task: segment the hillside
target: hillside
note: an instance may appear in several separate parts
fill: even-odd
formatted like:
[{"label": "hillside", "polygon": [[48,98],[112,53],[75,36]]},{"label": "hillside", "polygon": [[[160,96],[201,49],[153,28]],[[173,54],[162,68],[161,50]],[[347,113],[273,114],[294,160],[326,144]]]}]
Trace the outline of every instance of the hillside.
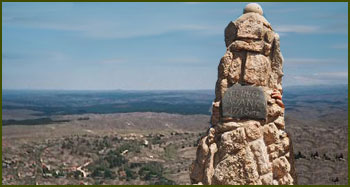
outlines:
[{"label": "hillside", "polygon": [[[3,173],[2,184],[157,184],[189,184],[188,167],[194,158],[198,139],[204,134],[209,125],[209,114],[201,111],[209,110],[212,95],[207,91],[192,91],[188,92],[144,93],[137,92],[134,98],[128,94],[123,94],[119,97],[93,93],[70,93],[63,100],[54,93],[46,95],[41,92],[24,94],[16,92],[3,94],[3,122],[7,122],[2,128],[2,169]],[[347,86],[336,86],[332,87],[287,87],[284,91],[284,100],[286,104],[286,129],[292,137],[299,184],[347,184],[348,178],[348,113],[348,107]],[[146,106],[156,111],[136,111],[129,113],[98,112],[94,113],[76,113],[76,109],[82,107],[94,107],[102,103],[116,107],[119,111],[123,98],[125,103],[132,102],[139,103],[152,103]],[[180,112],[175,112],[188,105],[192,105],[191,112],[185,115]],[[171,109],[167,111],[163,108],[157,108],[166,102]],[[136,109],[127,105],[128,110]],[[65,107],[73,109],[66,112]]]}]

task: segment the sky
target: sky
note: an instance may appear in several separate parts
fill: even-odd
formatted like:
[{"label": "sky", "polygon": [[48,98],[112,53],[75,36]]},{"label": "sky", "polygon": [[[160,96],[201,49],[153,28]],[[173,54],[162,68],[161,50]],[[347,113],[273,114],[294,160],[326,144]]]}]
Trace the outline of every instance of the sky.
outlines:
[{"label": "sky", "polygon": [[[76,90],[183,90],[214,89],[217,78],[217,67],[226,50],[224,39],[224,30],[228,23],[241,16],[246,3],[233,2],[227,3],[187,3],[183,2],[171,3],[116,3],[47,3],[37,2],[26,3],[2,2],[2,89],[53,89]],[[259,3],[264,11],[264,15],[281,38],[281,50],[284,57],[284,70],[283,86],[303,85],[348,84],[348,3],[337,3]]]}]

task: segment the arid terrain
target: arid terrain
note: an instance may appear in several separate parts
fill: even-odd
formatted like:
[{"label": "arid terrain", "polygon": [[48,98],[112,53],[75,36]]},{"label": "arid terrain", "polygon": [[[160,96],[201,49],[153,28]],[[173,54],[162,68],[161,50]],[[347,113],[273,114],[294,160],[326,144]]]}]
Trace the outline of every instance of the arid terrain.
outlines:
[{"label": "arid terrain", "polygon": [[[104,105],[93,105],[96,100],[81,100],[77,97],[70,96],[64,99],[76,98],[76,102],[63,103],[41,101],[50,97],[41,96],[30,101],[16,95],[3,99],[2,154],[2,184],[190,184],[188,167],[194,159],[198,139],[205,133],[209,126],[209,107],[212,98],[210,92],[201,92],[194,96],[190,93],[167,93],[157,97],[161,98],[155,102],[156,94],[143,94],[144,97],[137,97],[139,102],[133,101],[131,96],[127,97],[128,102],[112,100],[104,96]],[[286,129],[292,137],[296,168],[299,184],[348,184],[348,102],[347,85],[330,89],[316,88],[309,89],[301,88],[286,89],[284,99],[286,106]],[[181,108],[191,104],[189,114],[178,112]],[[117,113],[113,110],[125,110],[129,107],[127,113]],[[79,103],[84,103],[84,112],[79,110]],[[105,112],[88,112],[97,109]],[[143,111],[134,111],[141,106]],[[113,102],[118,102],[114,107]],[[92,110],[89,106],[95,106]],[[71,109],[68,113],[66,108]]]}]

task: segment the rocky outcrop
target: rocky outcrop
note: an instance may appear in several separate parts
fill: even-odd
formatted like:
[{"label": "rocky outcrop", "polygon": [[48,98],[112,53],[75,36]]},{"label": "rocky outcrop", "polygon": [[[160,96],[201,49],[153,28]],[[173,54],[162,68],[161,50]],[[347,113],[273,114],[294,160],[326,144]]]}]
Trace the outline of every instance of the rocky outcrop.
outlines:
[{"label": "rocky outcrop", "polygon": [[[284,114],[284,105],[282,101],[282,79],[283,73],[282,68],[283,58],[280,49],[279,36],[273,30],[270,24],[263,16],[263,12],[259,4],[251,3],[245,7],[244,14],[235,21],[229,23],[225,30],[225,40],[227,51],[220,61],[218,68],[218,77],[215,90],[216,97],[213,103],[212,109],[211,126],[208,130],[208,134],[201,138],[197,149],[196,158],[190,168],[190,176],[192,184],[214,184],[243,185],[256,184],[260,185],[279,184],[296,184],[296,180],[291,139],[285,131]],[[222,102],[226,91],[234,85],[238,85],[262,88],[266,101],[266,115],[264,119],[239,118],[223,116]]]}]

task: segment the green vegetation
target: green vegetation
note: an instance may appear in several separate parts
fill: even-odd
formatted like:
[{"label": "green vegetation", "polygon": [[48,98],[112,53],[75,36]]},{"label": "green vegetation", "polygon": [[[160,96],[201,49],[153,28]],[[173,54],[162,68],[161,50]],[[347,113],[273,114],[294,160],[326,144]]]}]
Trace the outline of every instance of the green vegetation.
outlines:
[{"label": "green vegetation", "polygon": [[116,177],[116,175],[108,168],[103,167],[99,166],[100,167],[96,167],[91,174],[91,177],[96,178],[100,177],[103,178],[115,179]]},{"label": "green vegetation", "polygon": [[110,151],[104,158],[104,160],[108,162],[109,164],[109,168],[119,167],[122,166],[122,165],[127,163],[127,160],[119,153],[115,151]]},{"label": "green vegetation", "polygon": [[141,142],[135,140],[135,141],[130,140],[122,144],[118,147],[116,151],[119,153],[121,153],[126,150],[128,150],[128,152],[131,152],[140,153],[141,147]]},{"label": "green vegetation", "polygon": [[148,181],[154,181],[150,184],[157,185],[175,185],[175,182],[167,179],[163,176],[164,170],[163,166],[161,163],[157,162],[148,162],[150,163],[146,163],[138,172],[141,178]]},{"label": "green vegetation", "polygon": [[127,182],[128,181],[132,180],[137,179],[137,173],[129,168],[125,168],[126,178]]},{"label": "green vegetation", "polygon": [[176,158],[177,153],[176,155],[176,153],[178,148],[177,146],[173,144],[170,144],[166,146],[164,150],[164,158],[168,160],[172,160],[172,159]]},{"label": "green vegetation", "polygon": [[[80,184],[84,183],[89,184],[130,184],[169,185],[175,184],[174,180],[177,180],[173,174],[185,171],[184,166],[187,168],[190,161],[185,158],[177,157],[177,149],[185,145],[184,141],[186,137],[192,137],[191,142],[195,141],[196,135],[189,133],[178,133],[171,136],[166,133],[151,133],[143,137],[132,135],[128,136],[113,134],[103,136],[86,134],[82,135],[76,134],[33,144],[29,143],[22,146],[23,150],[18,150],[21,155],[24,151],[28,155],[19,157],[25,160],[20,163],[21,170],[25,169],[23,163],[29,163],[28,167],[37,168],[33,172],[25,170],[30,176],[34,176],[38,175],[48,181],[56,182],[59,180],[52,180],[59,177],[61,182],[61,180],[73,182],[68,184]],[[12,171],[15,175],[18,171],[11,166],[12,161],[7,161],[3,169]],[[155,148],[151,149],[144,145],[146,140],[158,140],[160,144],[153,145],[148,141],[150,146]],[[5,160],[12,160],[11,155]],[[11,178],[9,171],[7,177]],[[86,171],[87,177],[83,177]],[[77,167],[82,168],[77,171]],[[39,166],[41,163],[46,165]],[[184,173],[179,174],[184,176]]]}]

